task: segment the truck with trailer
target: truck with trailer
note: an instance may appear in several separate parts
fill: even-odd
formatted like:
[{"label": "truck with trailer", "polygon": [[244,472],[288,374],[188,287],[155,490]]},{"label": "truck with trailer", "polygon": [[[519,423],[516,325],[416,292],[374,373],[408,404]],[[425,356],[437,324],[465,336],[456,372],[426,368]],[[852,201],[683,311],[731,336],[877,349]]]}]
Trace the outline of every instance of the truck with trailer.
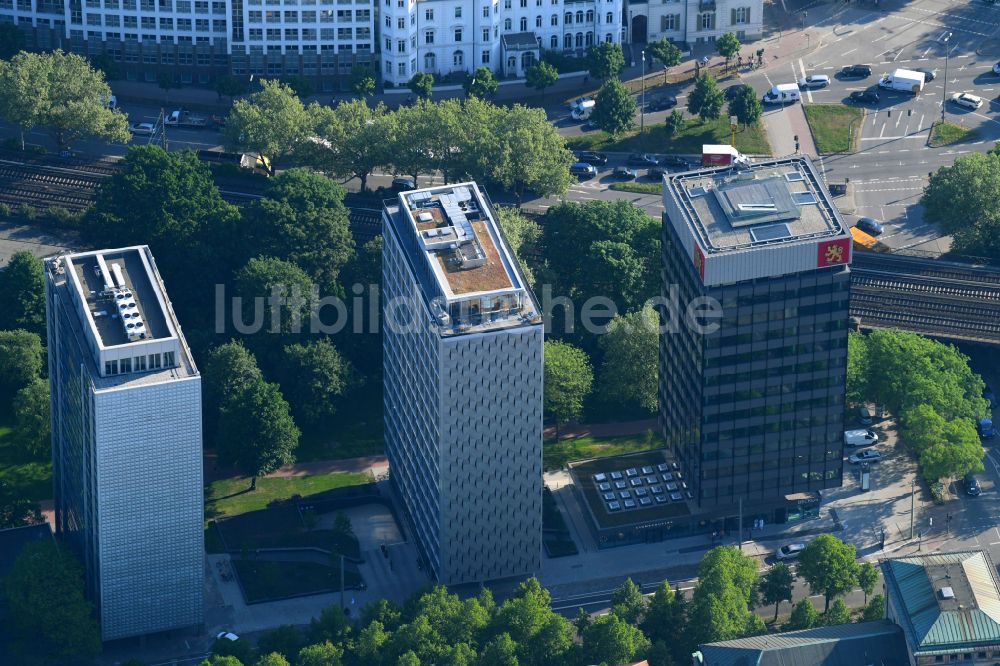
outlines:
[{"label": "truck with trailer", "polygon": [[192,128],[197,129],[210,127],[214,125],[211,118],[203,116],[197,115],[190,111],[182,109],[172,111],[164,117],[164,125],[168,127],[187,128]]},{"label": "truck with trailer", "polygon": [[878,84],[881,88],[885,89],[911,93],[915,95],[923,90],[925,83],[925,73],[899,68],[890,73],[884,74],[881,78]]}]

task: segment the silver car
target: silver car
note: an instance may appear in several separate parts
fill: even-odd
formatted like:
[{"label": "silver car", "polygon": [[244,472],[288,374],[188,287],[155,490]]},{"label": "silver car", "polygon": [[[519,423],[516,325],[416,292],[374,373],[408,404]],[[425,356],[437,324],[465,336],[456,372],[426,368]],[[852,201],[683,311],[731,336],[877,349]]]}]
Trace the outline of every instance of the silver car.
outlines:
[{"label": "silver car", "polygon": [[799,79],[798,84],[800,88],[820,88],[828,86],[830,82],[830,77],[826,75],[808,75]]}]

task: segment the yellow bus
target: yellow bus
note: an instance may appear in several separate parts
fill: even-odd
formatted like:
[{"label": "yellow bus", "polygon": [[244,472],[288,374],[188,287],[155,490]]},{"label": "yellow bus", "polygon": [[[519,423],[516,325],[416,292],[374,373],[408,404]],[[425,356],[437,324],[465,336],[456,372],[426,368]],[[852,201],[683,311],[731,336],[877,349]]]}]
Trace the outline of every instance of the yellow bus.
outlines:
[{"label": "yellow bus", "polygon": [[889,248],[872,236],[861,230],[856,227],[851,227],[850,230],[856,248],[877,252],[888,252]]}]

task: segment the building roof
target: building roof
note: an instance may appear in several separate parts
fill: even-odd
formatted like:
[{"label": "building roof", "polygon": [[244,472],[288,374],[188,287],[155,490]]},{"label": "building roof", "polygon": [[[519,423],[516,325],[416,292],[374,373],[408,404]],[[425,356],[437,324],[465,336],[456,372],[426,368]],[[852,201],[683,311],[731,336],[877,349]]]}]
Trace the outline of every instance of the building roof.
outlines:
[{"label": "building roof", "polygon": [[1000,591],[990,557],[982,550],[964,551],[887,559],[882,562],[888,594],[896,599],[906,615],[900,620],[913,653],[939,652],[983,643],[1000,644]]},{"label": "building roof", "polygon": [[386,224],[396,233],[432,317],[443,334],[473,332],[541,322],[538,310],[515,257],[504,237],[491,203],[474,182],[425,188],[401,193],[397,199],[385,203]]},{"label": "building roof", "polygon": [[671,225],[705,285],[722,284],[799,272],[850,262],[850,232],[808,156],[800,155],[729,166],[699,169],[665,176],[663,192],[665,223]]},{"label": "building roof", "polygon": [[519,33],[508,33],[501,36],[502,44],[505,50],[535,50],[539,49],[539,41],[534,32],[521,32]]},{"label": "building roof", "polygon": [[784,633],[764,635],[702,645],[699,649],[704,666],[839,666],[904,666],[909,663],[901,629],[889,620],[880,621],[837,625]]}]

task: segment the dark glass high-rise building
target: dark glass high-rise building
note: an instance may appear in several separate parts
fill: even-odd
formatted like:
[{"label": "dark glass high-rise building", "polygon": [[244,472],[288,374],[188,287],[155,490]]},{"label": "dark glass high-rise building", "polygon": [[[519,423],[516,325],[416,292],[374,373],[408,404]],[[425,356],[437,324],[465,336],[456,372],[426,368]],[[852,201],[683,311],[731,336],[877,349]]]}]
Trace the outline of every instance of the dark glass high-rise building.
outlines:
[{"label": "dark glass high-rise building", "polygon": [[[773,508],[780,520],[786,508],[809,492],[841,485],[842,472],[851,236],[809,158],[797,155],[736,169],[707,169],[668,176],[664,186],[663,253],[665,316],[677,325],[660,337],[659,418],[666,441],[682,464],[700,507],[724,509],[741,501],[751,510]],[[692,305],[716,309],[718,318],[699,320],[708,327],[700,330],[685,315]]]}]

